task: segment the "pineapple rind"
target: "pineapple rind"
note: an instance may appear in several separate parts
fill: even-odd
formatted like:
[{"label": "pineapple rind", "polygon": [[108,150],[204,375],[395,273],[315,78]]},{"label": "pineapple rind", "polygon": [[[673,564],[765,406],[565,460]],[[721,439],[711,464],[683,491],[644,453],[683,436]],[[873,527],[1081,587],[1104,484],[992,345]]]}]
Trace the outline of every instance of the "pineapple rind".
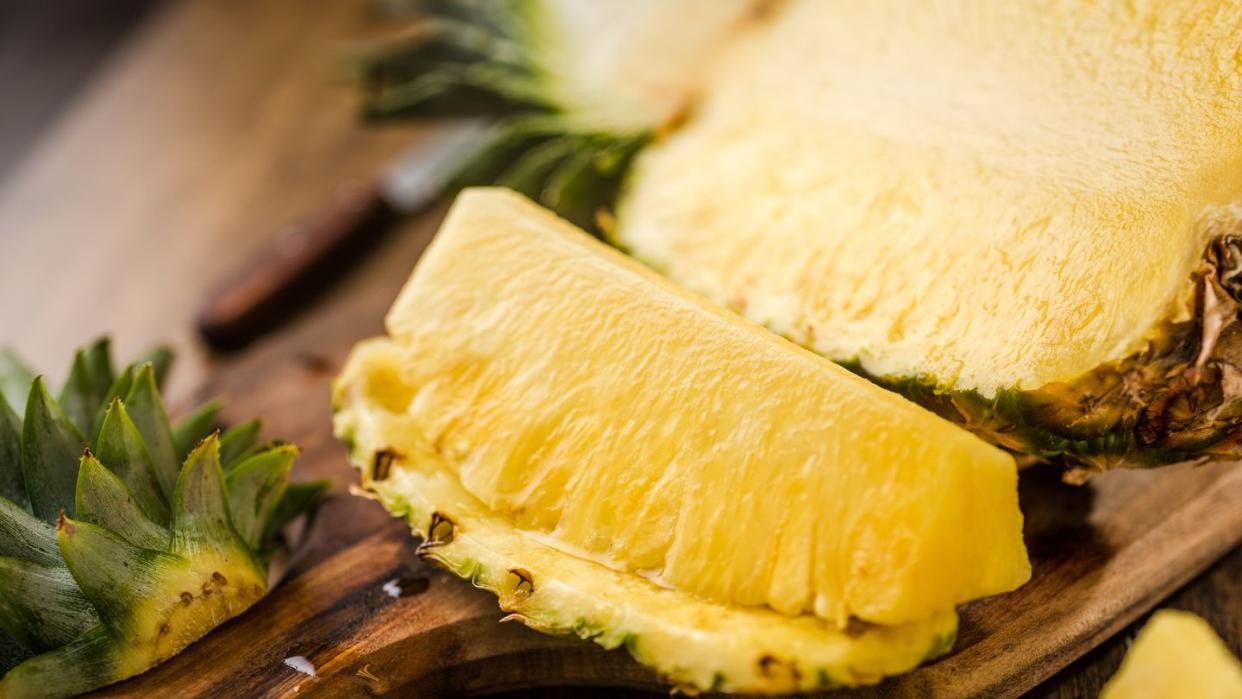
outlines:
[{"label": "pineapple rind", "polygon": [[[865,625],[861,631],[844,631],[811,615],[787,616],[771,610],[713,603],[680,591],[663,588],[636,575],[618,572],[585,558],[554,548],[539,538],[521,532],[491,513],[447,472],[396,461],[385,481],[364,478],[364,484],[394,516],[405,518],[414,533],[424,540],[419,554],[498,596],[499,607],[515,620],[542,632],[588,639],[607,649],[624,648],[632,657],[674,685],[705,691],[780,693],[875,684],[887,676],[903,673],[950,650],[956,636],[957,616],[950,610],[924,621],[894,627]],[[374,459],[364,448],[353,454],[364,473]]]}]

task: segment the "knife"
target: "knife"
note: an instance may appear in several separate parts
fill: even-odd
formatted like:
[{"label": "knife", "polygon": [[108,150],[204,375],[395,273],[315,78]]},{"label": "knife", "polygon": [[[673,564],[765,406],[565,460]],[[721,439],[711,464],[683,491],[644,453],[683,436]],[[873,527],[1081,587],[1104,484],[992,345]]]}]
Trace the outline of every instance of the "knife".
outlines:
[{"label": "knife", "polygon": [[455,122],[436,139],[418,142],[399,155],[385,173],[371,182],[353,181],[340,185],[325,208],[284,228],[272,238],[272,242],[212,289],[199,311],[196,324],[199,335],[208,346],[219,350],[237,349],[259,337],[304,305],[377,239],[398,217],[416,215],[431,206],[452,186],[452,178],[489,146],[492,122],[480,119]]}]

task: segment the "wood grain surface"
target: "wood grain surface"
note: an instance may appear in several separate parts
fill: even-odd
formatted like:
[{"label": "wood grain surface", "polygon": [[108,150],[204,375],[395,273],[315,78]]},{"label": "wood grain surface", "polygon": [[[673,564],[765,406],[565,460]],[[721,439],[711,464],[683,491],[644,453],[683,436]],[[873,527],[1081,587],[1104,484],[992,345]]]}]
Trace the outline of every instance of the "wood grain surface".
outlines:
[{"label": "wood grain surface", "polygon": [[[327,383],[354,339],[379,332],[381,315],[433,231],[442,210],[402,225],[324,295],[313,312],[288,319],[276,334],[240,355],[211,356],[192,343],[192,313],[205,290],[265,242],[264,238],[333,192],[344,179],[369,177],[402,143],[435,135],[407,128],[366,131],[356,125],[352,95],[334,79],[333,58],[347,40],[371,31],[361,3],[300,0],[191,0],[162,6],[42,136],[0,193],[0,317],[4,339],[54,375],[62,373],[72,348],[94,334],[111,330],[123,354],[158,340],[173,341],[183,353],[173,384],[177,401],[220,394],[228,401],[227,420],[264,414],[270,435],[292,438],[304,447],[298,477],[330,476],[341,492],[325,506],[309,550],[285,584],[256,607],[159,669],[105,692],[114,696],[156,696],[175,686],[181,696],[422,695],[515,689],[552,680],[576,685],[649,686],[652,678],[622,655],[500,624],[492,597],[417,562],[409,537],[374,504],[342,494],[352,477],[328,429]],[[1093,696],[1119,662],[1135,619],[1228,551],[1242,534],[1242,468],[1217,467],[1106,475],[1085,488],[1065,487],[1046,471],[1024,473],[1022,491],[1037,579],[1019,592],[965,608],[961,642],[952,656],[870,693],[879,696],[1013,696],[1030,689],[1039,697]],[[1236,551],[1167,603],[1205,614],[1236,652],[1242,652],[1242,554]],[[300,675],[282,662],[295,654],[312,659],[320,677]],[[528,690],[522,696],[571,696],[551,690]],[[391,597],[383,586],[394,579],[404,595]]]}]

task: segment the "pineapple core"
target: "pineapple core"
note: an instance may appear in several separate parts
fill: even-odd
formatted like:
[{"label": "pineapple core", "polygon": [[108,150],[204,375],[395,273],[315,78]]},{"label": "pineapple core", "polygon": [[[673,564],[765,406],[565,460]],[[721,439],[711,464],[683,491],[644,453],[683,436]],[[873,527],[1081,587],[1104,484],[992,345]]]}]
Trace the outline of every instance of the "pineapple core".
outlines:
[{"label": "pineapple core", "polygon": [[968,600],[1013,589],[1029,579],[1013,458],[960,428],[747,321],[711,306],[513,193],[502,190],[466,190],[386,318],[390,338],[357,353],[337,387],[337,431],[353,441],[355,460],[377,464],[370,477],[381,481],[390,467],[448,474],[499,519],[551,546],[711,601],[768,607],[790,615],[810,613],[843,628],[852,618],[885,625],[924,621]]},{"label": "pineapple core", "polygon": [[642,153],[618,211],[616,242],[678,282],[837,361],[857,361],[874,377],[930,377],[944,388],[994,392],[1068,380],[1141,349],[1166,320],[1187,319],[1192,307],[1191,277],[1210,237],[1242,221],[1242,4],[1204,0],[1083,3],[1077,0],[1028,3],[797,0],[729,51],[703,91],[707,97],[684,126]]}]

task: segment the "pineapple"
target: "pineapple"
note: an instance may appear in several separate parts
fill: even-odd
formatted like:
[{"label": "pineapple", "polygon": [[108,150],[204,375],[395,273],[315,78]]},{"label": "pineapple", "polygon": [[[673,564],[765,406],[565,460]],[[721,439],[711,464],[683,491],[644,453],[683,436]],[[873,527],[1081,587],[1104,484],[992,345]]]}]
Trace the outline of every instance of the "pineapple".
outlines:
[{"label": "pineapple", "polygon": [[11,353],[0,353],[0,487],[0,698],[71,696],[145,672],[258,601],[268,589],[268,562],[281,545],[278,529],[312,505],[323,491],[323,484],[287,484],[297,447],[278,443],[256,445],[259,423],[254,420],[217,435],[211,426],[219,404],[209,402],[174,427],[168,421],[158,388],[172,356],[163,350],[116,373],[106,338],[76,353],[69,377],[58,397]]},{"label": "pineapple", "polygon": [[1205,621],[1191,613],[1172,610],[1162,610],[1154,615],[1138,636],[1117,673],[1104,688],[1100,699],[1242,699],[1242,666]]},{"label": "pineapple", "polygon": [[[1071,481],[1106,468],[1242,457],[1242,400],[1235,321],[1242,292],[1242,78],[1236,38],[1242,33],[1242,4],[1220,0],[1114,3],[1057,0],[1010,3],[793,0],[755,5],[693,59],[655,52],[620,55],[601,68],[587,45],[626,45],[635,32],[626,23],[592,25],[593,35],[548,37],[548,33],[581,31],[555,3],[509,3],[491,6],[483,22],[468,3],[454,5],[459,22],[503,39],[519,59],[545,45],[560,45],[559,70],[541,69],[536,98],[510,105],[508,123],[574,123],[574,129],[490,154],[461,175],[465,182],[500,176],[574,220],[594,217],[609,240],[678,282],[924,405],[1014,453],[1066,463]],[[652,110],[623,130],[580,103],[543,98],[571,67],[573,95],[591,95],[597,108],[638,64],[681,60],[683,119]],[[591,130],[638,143],[608,176],[624,184],[598,188],[595,169],[523,167],[552,143]],[[478,54],[412,41],[425,52],[388,50],[372,105],[420,80],[485,63]],[[697,3],[668,1],[658,33],[696,25]],[[550,14],[537,38],[503,29],[531,14]],[[402,104],[403,115],[422,114],[428,105],[415,99]],[[621,12],[621,0],[597,4],[594,12]],[[523,153],[508,172],[494,164]],[[589,158],[587,143],[571,152]]]},{"label": "pineapple", "polygon": [[778,692],[872,683],[947,651],[955,634],[955,605],[1015,588],[1029,579],[1013,458],[955,426],[762,328],[702,301],[510,191],[483,189],[464,191],[386,318],[388,336],[358,344],[334,387],[335,428],[362,474],[363,487],[423,538],[422,554],[497,594],[502,608],[533,628],[591,639],[608,648],[621,647],[674,683],[702,690]]}]

